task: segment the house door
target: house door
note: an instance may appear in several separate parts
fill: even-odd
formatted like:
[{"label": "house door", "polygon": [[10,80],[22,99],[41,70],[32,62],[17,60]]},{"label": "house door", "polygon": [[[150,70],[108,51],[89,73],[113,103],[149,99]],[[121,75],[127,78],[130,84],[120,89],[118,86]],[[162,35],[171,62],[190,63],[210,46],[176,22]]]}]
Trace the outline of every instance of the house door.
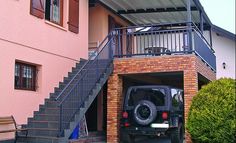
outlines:
[{"label": "house door", "polygon": [[[112,48],[114,52],[114,55],[121,55],[123,52],[123,37],[122,39],[123,31],[121,30],[117,30],[119,31],[115,31],[113,34],[117,37],[116,38],[115,37],[112,45]],[[121,24],[117,23],[113,17],[109,15],[108,18],[108,30],[109,34],[113,29],[114,31],[114,28],[121,28],[122,26]]]}]

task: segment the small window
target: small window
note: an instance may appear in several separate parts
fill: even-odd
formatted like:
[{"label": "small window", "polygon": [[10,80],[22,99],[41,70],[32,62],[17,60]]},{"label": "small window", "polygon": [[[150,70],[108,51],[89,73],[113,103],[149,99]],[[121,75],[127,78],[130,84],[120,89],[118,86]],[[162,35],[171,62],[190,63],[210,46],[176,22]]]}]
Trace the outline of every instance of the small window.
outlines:
[{"label": "small window", "polygon": [[35,91],[36,89],[36,66],[23,63],[17,62],[15,64],[15,89],[19,89]]},{"label": "small window", "polygon": [[63,0],[46,0],[45,11],[45,19],[57,24],[62,26],[63,24]]}]

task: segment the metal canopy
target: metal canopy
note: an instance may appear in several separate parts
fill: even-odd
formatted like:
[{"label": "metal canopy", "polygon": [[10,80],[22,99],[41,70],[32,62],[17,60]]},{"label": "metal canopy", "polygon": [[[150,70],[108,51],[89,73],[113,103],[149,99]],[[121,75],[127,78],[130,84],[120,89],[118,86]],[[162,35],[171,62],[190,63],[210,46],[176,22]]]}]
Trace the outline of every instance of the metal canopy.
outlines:
[{"label": "metal canopy", "polygon": [[[118,14],[125,18],[131,22],[136,25],[140,25],[164,23],[173,23],[186,22],[188,21],[187,16],[188,18],[187,5],[187,0],[100,0],[100,2],[110,8]],[[197,0],[190,0],[191,2],[191,12],[192,22],[199,24],[201,20],[200,11],[204,14],[206,14],[205,13],[199,1]],[[207,16],[205,15],[204,15],[204,19],[209,23],[210,22]]]}]

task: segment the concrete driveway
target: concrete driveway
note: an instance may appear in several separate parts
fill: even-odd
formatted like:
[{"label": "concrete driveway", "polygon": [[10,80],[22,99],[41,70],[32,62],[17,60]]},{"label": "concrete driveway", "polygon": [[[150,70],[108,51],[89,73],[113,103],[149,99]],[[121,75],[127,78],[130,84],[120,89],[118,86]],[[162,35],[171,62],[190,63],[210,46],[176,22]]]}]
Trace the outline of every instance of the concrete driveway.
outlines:
[{"label": "concrete driveway", "polygon": [[137,139],[138,140],[134,143],[171,143],[170,139],[162,137],[162,138],[155,139],[151,139],[145,138],[139,140]]},{"label": "concrete driveway", "polygon": [[[168,137],[154,138],[151,139],[146,137],[141,137],[143,138],[137,138],[135,142],[136,143],[171,143],[170,139]],[[185,141],[182,142],[185,143]]]},{"label": "concrete driveway", "polygon": [[135,143],[171,143],[170,139],[166,137],[157,138],[149,139],[151,138],[146,138],[142,137],[144,138],[138,138]]}]

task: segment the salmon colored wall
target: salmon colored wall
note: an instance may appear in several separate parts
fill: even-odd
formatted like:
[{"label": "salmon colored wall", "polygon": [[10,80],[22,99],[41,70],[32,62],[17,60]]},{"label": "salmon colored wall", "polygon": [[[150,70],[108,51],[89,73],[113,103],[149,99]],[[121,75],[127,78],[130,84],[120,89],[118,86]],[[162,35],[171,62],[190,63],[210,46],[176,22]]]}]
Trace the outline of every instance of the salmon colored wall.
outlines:
[{"label": "salmon colored wall", "polygon": [[[75,34],[69,31],[67,26],[68,16],[68,1],[64,1],[63,27],[55,26],[43,19],[40,19],[30,15],[30,0],[8,0],[0,5],[0,16],[1,20],[0,25],[1,30],[0,31],[0,116],[5,116],[14,115],[17,123],[26,123],[28,117],[33,116],[33,111],[38,110],[39,104],[42,104],[44,99],[49,96],[49,92],[53,92],[54,87],[58,86],[58,82],[63,80],[63,77],[67,75],[67,72],[71,70],[72,66],[74,66],[77,60],[81,58],[87,58],[88,52],[88,0],[80,0],[79,30],[79,34]],[[36,64],[39,70],[38,81],[39,87],[36,92],[31,91],[17,90],[14,89],[14,76],[15,60],[19,60]]]},{"label": "salmon colored wall", "polygon": [[102,42],[102,41],[108,34],[108,16],[111,15],[115,20],[115,21],[123,26],[127,26],[130,24],[125,21],[99,4],[96,4],[96,6],[91,8],[89,8],[89,42],[98,42],[96,41]]}]

